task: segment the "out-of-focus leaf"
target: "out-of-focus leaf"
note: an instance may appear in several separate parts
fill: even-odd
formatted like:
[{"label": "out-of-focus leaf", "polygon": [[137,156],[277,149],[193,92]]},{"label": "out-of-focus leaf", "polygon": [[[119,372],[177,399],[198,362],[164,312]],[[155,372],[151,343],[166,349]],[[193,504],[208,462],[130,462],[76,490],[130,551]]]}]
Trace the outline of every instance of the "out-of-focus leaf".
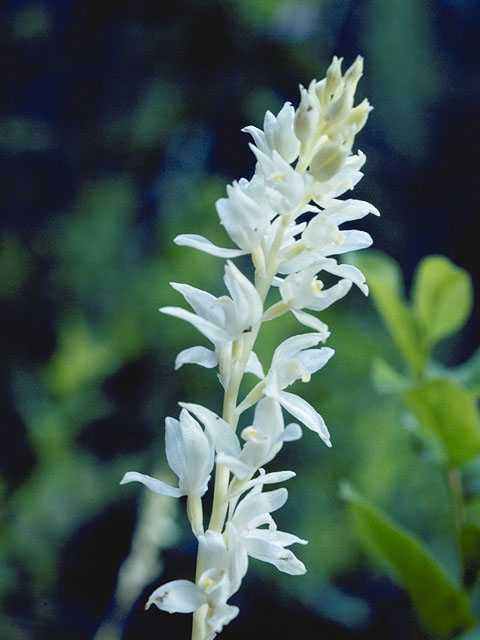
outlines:
[{"label": "out-of-focus leaf", "polygon": [[478,396],[480,393],[480,347],[470,358],[470,359],[461,365],[455,368],[449,368],[448,373],[453,379],[463,386],[467,387]]},{"label": "out-of-focus leaf", "polygon": [[444,256],[430,256],[423,259],[416,271],[413,290],[413,309],[418,319],[422,324],[430,341],[434,342],[449,335],[462,327],[466,320],[471,310],[473,298],[471,278],[467,271],[456,266]]},{"label": "out-of-focus leaf", "polygon": [[373,363],[373,369],[372,373],[374,382],[377,389],[380,393],[396,393],[404,391],[411,386],[411,382],[402,375],[381,357],[376,357]]},{"label": "out-of-focus leaf", "polygon": [[460,537],[466,575],[477,575],[480,568],[480,499],[476,498],[466,504],[463,510],[463,524]]},{"label": "out-of-focus leaf", "polygon": [[435,638],[449,638],[470,628],[473,622],[466,593],[454,583],[430,552],[414,535],[395,523],[380,509],[372,505],[356,493],[347,483],[341,487],[342,496],[348,501],[357,534],[365,549],[375,557],[381,559],[394,569],[411,598],[418,615],[425,626]]},{"label": "out-of-focus leaf", "polygon": [[410,369],[415,375],[419,375],[423,370],[426,358],[426,354],[419,325],[413,313],[404,300],[403,281],[400,269],[396,262],[381,252],[371,251],[354,257],[353,262],[364,272],[375,303],[387,327]]},{"label": "out-of-focus leaf", "polygon": [[100,339],[89,331],[88,326],[81,322],[71,322],[64,325],[61,330],[61,338],[59,347],[50,361],[46,369],[46,377],[51,390],[57,393],[67,393],[84,385],[99,379],[115,370],[118,365],[119,359],[118,355],[112,348],[111,343]]},{"label": "out-of-focus leaf", "polygon": [[460,465],[476,457],[480,452],[480,423],[475,398],[472,393],[464,389],[451,381],[442,379],[429,381],[404,393],[404,399],[407,405],[424,427],[435,433],[443,443],[448,454],[452,466]]}]

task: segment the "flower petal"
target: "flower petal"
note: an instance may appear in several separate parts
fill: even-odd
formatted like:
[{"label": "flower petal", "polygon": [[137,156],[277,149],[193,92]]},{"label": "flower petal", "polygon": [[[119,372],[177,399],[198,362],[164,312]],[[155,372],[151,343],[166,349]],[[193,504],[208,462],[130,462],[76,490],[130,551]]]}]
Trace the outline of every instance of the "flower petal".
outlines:
[{"label": "flower petal", "polygon": [[226,258],[234,258],[243,255],[249,252],[239,249],[231,249],[219,247],[201,235],[193,234],[180,234],[174,240],[175,244],[182,246],[187,246],[217,257]]},{"label": "flower petal", "polygon": [[249,536],[244,541],[247,551],[250,556],[274,565],[281,571],[291,575],[301,575],[306,573],[305,565],[289,550],[260,538],[253,536]]},{"label": "flower petal", "polygon": [[238,438],[232,429],[225,421],[212,411],[201,405],[190,403],[179,402],[180,406],[192,412],[204,425],[206,430],[212,438],[217,452],[227,454],[236,457],[240,455],[241,448]]},{"label": "flower petal", "polygon": [[300,351],[310,348],[317,345],[322,340],[322,336],[316,333],[305,333],[299,335],[293,336],[285,340],[275,349],[272,360],[272,368],[275,368],[285,361],[298,355]]},{"label": "flower petal", "polygon": [[162,481],[144,474],[132,471],[125,474],[120,482],[121,485],[136,481],[141,483],[152,491],[159,494],[177,498],[186,494],[181,489],[172,487],[172,486]]},{"label": "flower petal", "polygon": [[257,355],[252,351],[249,356],[247,362],[245,371],[254,375],[261,379],[263,379],[265,376],[262,365],[259,360]]},{"label": "flower petal", "polygon": [[227,335],[222,328],[185,309],[177,307],[163,307],[158,310],[162,313],[182,319],[193,325],[196,329],[210,340],[214,344],[220,341],[227,341]]},{"label": "flower petal", "polygon": [[265,493],[251,493],[244,498],[236,507],[232,520],[233,524],[240,529],[244,528],[251,529],[259,526],[260,522],[266,522],[270,519],[265,519],[270,513],[280,508],[286,502],[288,495],[286,488],[281,488]]},{"label": "flower petal", "polygon": [[152,604],[156,605],[159,609],[172,613],[192,613],[206,602],[206,598],[199,588],[193,582],[186,580],[176,580],[167,583],[156,589],[150,596],[144,608],[148,609]]},{"label": "flower petal", "polygon": [[330,333],[326,324],[314,316],[303,311],[299,310],[291,309],[292,313],[301,324],[315,330],[317,332],[322,336],[321,341],[323,342],[329,337]]},{"label": "flower petal", "polygon": [[296,423],[291,423],[286,426],[283,437],[284,442],[288,442],[295,441],[301,439],[302,435],[303,435],[301,427]]},{"label": "flower petal", "polygon": [[166,456],[170,467],[179,477],[179,486],[187,495],[203,495],[207,489],[207,485],[214,462],[213,453],[213,443],[206,435],[198,422],[190,415],[186,409],[182,409],[179,422],[168,416],[165,421]]},{"label": "flower petal", "polygon": [[213,614],[207,620],[208,625],[217,633],[221,632],[224,626],[228,625],[239,613],[239,608],[235,606],[225,604],[215,609]]},{"label": "flower petal", "polygon": [[279,391],[278,398],[283,407],[296,418],[310,429],[318,433],[327,445],[331,448],[330,436],[324,420],[310,404],[302,398],[294,394],[283,391]]},{"label": "flower petal", "polygon": [[175,362],[175,370],[177,370],[185,364],[196,364],[208,368],[212,368],[218,365],[218,357],[215,352],[202,346],[196,346],[194,347],[188,348],[180,352],[177,356]]}]

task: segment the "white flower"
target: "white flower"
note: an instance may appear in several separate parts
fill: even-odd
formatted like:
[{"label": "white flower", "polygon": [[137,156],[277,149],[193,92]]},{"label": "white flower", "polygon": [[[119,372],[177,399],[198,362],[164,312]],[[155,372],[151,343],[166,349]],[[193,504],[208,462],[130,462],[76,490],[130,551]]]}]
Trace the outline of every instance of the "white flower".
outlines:
[{"label": "white flower", "polygon": [[[227,533],[234,528],[237,530],[248,555],[276,566],[280,571],[293,575],[300,575],[306,572],[304,564],[289,550],[284,548],[294,543],[307,544],[307,541],[301,539],[294,535],[282,531],[278,531],[270,513],[283,506],[288,496],[287,490],[282,488],[266,493],[261,493],[261,485],[253,488],[248,495],[243,498],[237,506],[232,517],[227,525]],[[268,528],[259,528],[268,524]]]},{"label": "white flower", "polygon": [[191,496],[202,496],[207,490],[211,472],[214,464],[214,452],[213,441],[203,430],[198,422],[189,414],[187,410],[183,409],[180,414],[180,420],[169,417],[165,421],[166,454],[168,463],[173,472],[178,476],[179,482],[178,489],[158,479],[136,472],[127,472],[119,484],[124,484],[135,481],[140,482],[154,492],[172,497]]},{"label": "white flower", "polygon": [[[253,424],[242,430],[241,437],[245,441],[241,451],[236,450],[236,456],[222,451],[218,452],[216,463],[226,465],[241,481],[253,476],[256,471],[275,457],[282,447],[284,442],[299,439],[301,435],[301,428],[295,424],[291,424],[285,427],[280,406],[275,400],[265,397],[258,402],[255,409]],[[285,473],[293,474],[293,472],[282,472],[282,479],[285,479]],[[261,476],[257,479],[260,483],[266,477]]]},{"label": "white flower", "polygon": [[323,289],[323,283],[314,276],[319,269],[319,265],[315,264],[304,269],[298,273],[293,274],[286,277],[279,287],[282,298],[285,304],[292,309],[301,309],[305,308],[318,311],[322,311],[345,295],[350,289],[352,284],[350,280],[344,279],[340,280],[337,284],[327,289]]},{"label": "white flower", "polygon": [[264,122],[264,131],[252,126],[245,127],[242,131],[251,134],[256,146],[264,153],[271,156],[275,150],[286,162],[291,163],[298,157],[300,146],[300,140],[295,136],[294,128],[295,110],[291,104],[286,102],[276,117],[269,111],[266,112]]},{"label": "white flower", "polygon": [[258,249],[268,227],[270,217],[269,212],[260,206],[248,193],[244,183],[235,182],[227,187],[228,197],[217,200],[216,206],[219,217],[229,236],[242,250],[252,253]]},{"label": "white flower", "polygon": [[286,410],[308,428],[318,433],[327,445],[331,447],[330,435],[323,419],[313,407],[304,399],[294,394],[284,391],[284,389],[300,378],[304,382],[308,382],[312,374],[324,366],[334,353],[333,349],[326,347],[315,349],[310,348],[321,342],[322,336],[315,333],[291,337],[286,340],[275,350],[270,369],[265,379],[264,384],[263,394],[278,401]]},{"label": "white flower", "polygon": [[238,590],[242,579],[246,572],[248,563],[246,551],[240,543],[239,537],[233,529],[228,536],[228,547],[221,533],[208,530],[204,535],[199,536],[199,551],[205,568],[198,580],[197,584],[187,580],[176,580],[165,584],[158,588],[150,595],[145,608],[147,609],[153,604],[162,610],[172,613],[192,613],[204,604],[208,604],[209,610],[207,624],[212,631],[219,633],[239,612],[238,608],[227,603],[228,598]]},{"label": "white flower", "polygon": [[298,217],[303,211],[306,204],[310,199],[310,188],[313,183],[312,177],[306,173],[299,173],[274,150],[271,156],[267,155],[250,143],[252,150],[257,158],[256,175],[264,180],[264,189],[271,209],[282,216],[295,212]]},{"label": "white flower", "polygon": [[225,270],[224,280],[231,297],[225,296],[218,298],[209,293],[186,284],[171,283],[172,287],[180,292],[193,309],[194,313],[178,307],[163,307],[159,311],[185,320],[194,326],[215,345],[215,353],[205,348],[194,347],[181,352],[177,357],[176,368],[187,362],[199,364],[208,368],[216,365],[220,354],[231,342],[237,339],[245,332],[250,331],[252,327],[260,321],[263,310],[263,304],[258,292],[254,286],[238,269],[234,264],[228,261]]}]

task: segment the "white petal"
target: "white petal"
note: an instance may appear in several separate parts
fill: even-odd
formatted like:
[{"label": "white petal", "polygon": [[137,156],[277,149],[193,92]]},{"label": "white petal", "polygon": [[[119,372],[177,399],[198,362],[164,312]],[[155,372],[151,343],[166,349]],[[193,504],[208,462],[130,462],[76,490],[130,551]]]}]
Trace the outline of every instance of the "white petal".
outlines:
[{"label": "white petal", "polygon": [[249,481],[239,490],[230,494],[229,493],[230,497],[234,497],[249,490],[254,487],[262,486],[265,484],[271,484],[282,483],[288,480],[296,475],[294,471],[281,471],[279,472],[264,473]]},{"label": "white petal", "polygon": [[196,364],[208,368],[212,368],[218,365],[218,357],[215,352],[202,346],[196,346],[194,347],[188,348],[180,352],[177,356],[175,362],[175,370],[177,370],[185,364]]},{"label": "white petal", "polygon": [[289,533],[277,530],[261,529],[257,529],[251,533],[251,536],[259,539],[263,539],[280,546],[285,547],[295,544],[300,544],[304,545],[308,544],[308,541]]},{"label": "white petal", "polygon": [[323,347],[318,349],[310,349],[304,350],[297,355],[297,359],[308,372],[312,374],[321,369],[335,353],[334,350],[328,347]]},{"label": "white petal", "polygon": [[188,322],[209,339],[212,343],[216,344],[220,341],[228,341],[227,335],[223,329],[199,316],[182,308],[176,307],[163,307],[158,310],[165,314],[180,318]]},{"label": "white petal", "polygon": [[298,355],[299,352],[317,345],[322,340],[322,336],[316,333],[307,333],[293,336],[285,340],[275,349],[272,360],[272,368],[275,368],[285,361]]},{"label": "white petal", "polygon": [[283,441],[288,442],[299,440],[303,435],[301,427],[296,423],[291,423],[286,426],[283,436]]},{"label": "white petal", "polygon": [[216,451],[237,457],[240,455],[241,448],[239,441],[236,435],[229,425],[225,421],[212,411],[201,405],[181,402],[179,404],[193,413],[204,425],[206,430],[211,436],[214,442]]},{"label": "white petal", "polygon": [[248,556],[244,546],[243,541],[238,531],[231,522],[226,522],[226,529],[229,565],[229,572],[231,587],[230,596],[239,589],[241,582],[247,571],[248,567]]},{"label": "white petal", "polygon": [[159,494],[177,498],[186,494],[178,488],[175,488],[165,482],[141,473],[131,471],[126,473],[120,482],[121,485],[136,481],[141,483],[152,491]]},{"label": "white petal", "polygon": [[325,255],[337,255],[370,247],[373,242],[372,237],[366,232],[355,230],[349,230],[347,231],[340,231],[341,241],[342,242],[329,245],[325,251]]},{"label": "white petal", "polygon": [[197,315],[217,325],[223,324],[224,315],[221,306],[218,302],[218,299],[210,293],[187,284],[172,282],[169,284],[177,291],[182,294],[185,299]]},{"label": "white petal", "polygon": [[310,429],[318,433],[325,443],[330,447],[331,445],[329,432],[323,419],[313,407],[304,399],[294,394],[283,391],[279,391],[278,398],[283,407],[297,419]]},{"label": "white petal", "polygon": [[193,582],[186,580],[174,580],[156,589],[150,596],[145,606],[147,610],[152,604],[156,605],[159,609],[172,613],[192,613],[205,603],[206,599],[204,595]]},{"label": "white petal", "polygon": [[341,277],[342,278],[350,280],[366,295],[368,295],[368,288],[364,274],[359,269],[352,265],[346,264],[339,264],[333,259],[327,259],[322,267],[322,269],[328,272]]},{"label": "white petal", "polygon": [[239,613],[239,608],[235,606],[224,604],[224,605],[215,609],[213,614],[207,620],[208,625],[217,633],[221,632],[224,626],[228,625]]},{"label": "white petal", "polygon": [[256,467],[252,467],[243,462],[239,458],[221,453],[216,456],[216,464],[226,466],[235,476],[241,480],[245,479],[251,475],[256,471]]},{"label": "white petal", "polygon": [[247,133],[251,135],[254,141],[255,145],[265,153],[269,153],[269,149],[266,143],[265,136],[264,132],[260,129],[252,125],[244,127],[241,131]]},{"label": "white petal", "polygon": [[187,246],[217,257],[226,258],[234,258],[246,254],[247,252],[240,249],[231,249],[219,247],[201,235],[193,234],[181,234],[174,239],[175,244],[182,246]]},{"label": "white petal", "polygon": [[307,572],[303,563],[297,559],[295,555],[288,549],[283,548],[282,546],[273,544],[265,540],[258,538],[249,536],[244,542],[248,553],[250,556],[274,565],[281,571],[291,575],[301,575]]},{"label": "white petal", "polygon": [[299,322],[305,326],[313,329],[321,335],[321,342],[325,341],[329,337],[330,333],[326,324],[314,316],[305,312],[300,310],[296,310],[292,309],[291,311]]},{"label": "white petal", "polygon": [[331,287],[322,291],[322,295],[312,298],[311,303],[310,301],[307,308],[318,311],[322,311],[346,295],[350,290],[352,283],[350,280],[344,279]]},{"label": "white petal", "polygon": [[227,550],[223,536],[219,532],[208,530],[202,535],[198,537],[199,545],[203,561],[203,564],[206,570],[215,569],[217,572],[227,568],[228,560]]},{"label": "white petal", "polygon": [[245,371],[254,375],[261,379],[263,379],[265,376],[262,366],[256,354],[252,351],[249,356],[247,362]]},{"label": "white petal", "polygon": [[179,486],[187,494],[195,494],[202,495],[205,491],[214,462],[213,457],[213,444],[204,432],[200,424],[183,408],[180,415],[180,421],[167,417],[165,421],[166,455],[170,467],[179,477]]},{"label": "white petal", "polygon": [[239,528],[254,528],[264,521],[265,516],[278,509],[284,504],[289,494],[285,488],[281,488],[276,490],[265,493],[250,493],[238,504],[232,519],[233,524]]},{"label": "white petal", "polygon": [[234,303],[232,310],[225,308],[226,329],[233,338],[237,338],[242,332],[251,330],[252,326],[259,322],[263,313],[263,304],[259,294],[253,283],[229,260],[225,268],[224,281],[231,296]]}]

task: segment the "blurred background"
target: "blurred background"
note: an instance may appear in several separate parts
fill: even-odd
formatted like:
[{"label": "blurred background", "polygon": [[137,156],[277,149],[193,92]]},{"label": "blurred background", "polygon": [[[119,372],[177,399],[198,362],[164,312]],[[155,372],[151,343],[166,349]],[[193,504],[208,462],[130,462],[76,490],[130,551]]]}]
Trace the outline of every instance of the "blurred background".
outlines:
[{"label": "blurred background", "polygon": [[[241,128],[250,123],[261,127],[266,108],[276,113],[286,100],[298,103],[298,84],[322,78],[333,55],[344,56],[344,69],[361,53],[366,71],[358,89],[358,102],[367,95],[374,109],[356,144],[368,157],[355,197],[375,203],[383,215],[360,223],[374,238],[376,246],[400,262],[408,286],[418,260],[427,254],[442,253],[470,272],[477,287],[480,280],[476,228],[480,205],[478,184],[480,4],[474,0],[32,0],[1,3],[0,193],[2,229],[0,241],[0,324],[2,426],[0,430],[0,637],[11,640],[187,638],[191,617],[142,610],[146,595],[163,581],[193,576],[196,551],[180,505],[172,500],[150,499],[141,485],[117,485],[126,470],[169,476],[163,453],[165,415],[178,416],[178,400],[201,402],[215,410],[221,403],[216,374],[189,365],[174,374],[175,353],[198,342],[194,329],[177,320],[159,316],[158,306],[184,304],[167,282],[185,282],[222,294],[222,261],[172,244],[177,233],[200,233],[228,247],[213,206],[231,180],[252,175],[254,159]],[[281,639],[425,638],[405,593],[386,572],[364,557],[337,489],[345,479],[421,538],[452,575],[457,569],[448,490],[436,463],[422,461],[403,420],[403,407],[396,397],[378,395],[371,379],[372,361],[378,353],[397,364],[400,359],[371,302],[354,291],[321,317],[329,324],[336,356],[301,392],[321,411],[332,433],[333,447],[330,451],[312,433],[285,448],[275,467],[296,469],[287,506],[277,514],[279,526],[311,542],[296,552],[309,568],[306,577],[283,576],[272,567],[252,560],[246,581],[234,600],[242,614],[223,633],[226,640],[265,633]],[[436,357],[454,366],[469,358],[479,343],[478,305],[462,334],[440,345]],[[272,348],[297,327],[287,321],[270,324],[258,352],[266,365]]]}]

